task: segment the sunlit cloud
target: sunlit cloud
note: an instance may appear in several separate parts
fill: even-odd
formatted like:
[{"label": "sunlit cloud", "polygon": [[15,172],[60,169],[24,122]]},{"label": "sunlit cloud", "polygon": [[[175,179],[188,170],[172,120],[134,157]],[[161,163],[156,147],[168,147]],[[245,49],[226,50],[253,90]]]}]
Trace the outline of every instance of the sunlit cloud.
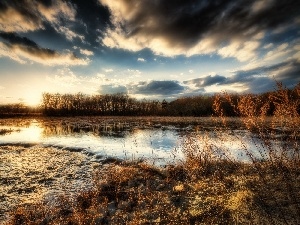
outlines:
[{"label": "sunlit cloud", "polygon": [[[235,0],[220,1],[214,0],[158,1],[98,0],[94,1],[54,0],[45,1],[39,0],[1,0],[0,7],[0,85],[6,88],[0,88],[2,96],[11,96],[16,101],[30,90],[29,86],[33,83],[40,89],[34,94],[44,91],[64,93],[74,93],[81,92],[87,94],[116,93],[122,92],[136,98],[169,99],[200,94],[212,94],[219,91],[246,92],[258,93],[274,89],[275,81],[281,81],[290,88],[299,81],[300,65],[299,1],[295,0],[284,1],[274,0],[233,1]],[[15,81],[21,79],[25,86],[18,86],[20,90],[15,90]]]},{"label": "sunlit cloud", "polygon": [[76,12],[75,8],[69,3],[63,1],[55,0],[51,1],[51,5],[47,5],[41,2],[33,0],[31,1],[21,1],[12,0],[8,1],[1,3],[2,7],[0,9],[0,30],[6,32],[21,32],[32,31],[40,29],[45,29],[44,23],[47,22],[58,27],[61,20],[74,21]]},{"label": "sunlit cloud", "polygon": [[279,81],[288,87],[292,87],[300,81],[299,72],[300,74],[300,63],[295,60],[291,60],[283,62],[270,66],[262,66],[245,70],[240,70],[232,71],[230,76],[218,75],[210,75],[185,81],[182,83],[189,87],[189,90],[197,90],[203,88],[205,89],[205,92],[210,92],[231,91],[240,92],[261,93],[267,90],[274,90],[275,81]]},{"label": "sunlit cloud", "polygon": [[[142,49],[149,48],[156,54],[166,56],[184,55],[188,56],[213,53],[221,55],[223,57],[233,57],[242,62],[248,61],[257,58],[257,52],[268,29],[272,29],[289,24],[290,20],[297,15],[297,5],[296,1],[289,2],[289,13],[287,10],[284,14],[278,15],[276,10],[287,6],[282,1],[275,0],[247,2],[225,1],[220,2],[196,1],[173,2],[161,1],[145,1],[137,3],[130,1],[121,0],[117,1],[101,0],[98,1],[110,9],[113,26],[105,31],[105,36],[102,42],[105,46],[112,48],[120,48],[132,51],[139,51]],[[261,20],[262,17],[266,19]]]},{"label": "sunlit cloud", "polygon": [[70,52],[60,53],[56,51],[49,49],[43,48],[39,46],[34,42],[26,38],[17,35],[13,33],[0,33],[0,37],[6,41],[3,43],[0,42],[0,56],[5,56],[10,58],[20,63],[26,63],[26,61],[31,61],[39,63],[46,65],[87,65],[90,61],[87,59],[78,58],[74,53]]},{"label": "sunlit cloud", "polygon": [[38,3],[37,6],[38,11],[44,18],[52,23],[56,23],[57,24],[59,19],[61,18],[67,20],[74,21],[75,19],[76,11],[72,4],[71,4],[67,2],[57,0],[53,0],[51,5],[49,6],[50,5],[47,6],[41,3]]},{"label": "sunlit cloud", "polygon": [[93,52],[86,49],[80,49],[80,53],[84,55],[91,56],[95,54]]},{"label": "sunlit cloud", "polygon": [[[10,32],[22,32],[31,31],[43,28],[42,21],[39,19],[29,19],[24,15],[17,11],[16,9],[12,8],[8,8],[4,11],[0,12],[0,29],[1,31]],[[6,19],[9,18],[11,19]]]},{"label": "sunlit cloud", "polygon": [[264,58],[264,60],[272,61],[279,58],[286,56],[292,51],[294,50],[289,48],[288,49],[289,45],[288,43],[284,43],[280,45],[276,48],[268,52]]},{"label": "sunlit cloud", "polygon": [[245,42],[239,41],[233,41],[233,42],[225,47],[222,48],[218,50],[218,54],[224,57],[234,57],[238,59],[236,60],[242,61],[242,62],[251,60],[256,59],[256,51],[260,45],[261,44],[257,41],[249,41]]},{"label": "sunlit cloud", "polygon": [[0,57],[7,57],[19,63],[24,64],[27,62],[19,57],[21,56],[18,56],[15,52],[11,51],[11,50],[8,46],[1,42],[0,43]]},{"label": "sunlit cloud", "polygon": [[66,37],[69,41],[73,41],[76,38],[80,39],[83,43],[85,39],[86,38],[82,35],[80,35],[76,33],[67,27],[63,26],[59,26],[55,28],[57,32],[58,32],[65,35]]},{"label": "sunlit cloud", "polygon": [[288,43],[285,42],[279,45],[275,46],[272,43],[267,45],[268,46],[263,48],[267,50],[264,55],[263,53],[260,57],[256,58],[241,68],[243,70],[249,70],[255,68],[269,66],[274,64],[278,64],[278,62],[283,62],[287,60],[291,60],[293,59],[298,60],[297,54],[299,54],[299,50],[297,50],[298,42],[296,39],[294,42]]},{"label": "sunlit cloud", "polygon": [[68,68],[61,68],[63,69],[59,69],[55,75],[51,76],[47,76],[46,80],[51,83],[55,84],[56,86],[60,86],[64,88],[72,88],[76,86],[81,84],[81,79],[77,76],[75,75],[73,71]]},{"label": "sunlit cloud", "polygon": [[141,76],[142,72],[139,70],[132,69],[128,69],[125,71],[122,72],[130,78],[136,78]]}]

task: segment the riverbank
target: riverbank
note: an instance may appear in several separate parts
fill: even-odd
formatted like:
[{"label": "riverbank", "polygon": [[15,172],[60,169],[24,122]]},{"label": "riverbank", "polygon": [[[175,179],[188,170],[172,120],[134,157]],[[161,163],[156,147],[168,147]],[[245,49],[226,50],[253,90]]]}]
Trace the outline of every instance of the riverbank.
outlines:
[{"label": "riverbank", "polygon": [[189,160],[184,164],[162,168],[150,166],[141,162],[128,162],[116,160],[111,161],[95,170],[94,181],[92,187],[89,191],[81,191],[73,199],[62,195],[53,202],[42,201],[38,203],[20,207],[12,211],[10,219],[6,224],[231,224],[235,223],[242,224],[252,223],[257,224],[300,224],[299,212],[300,202],[300,170],[296,164],[280,162],[263,162],[252,164],[246,164],[227,161],[209,161],[201,165]]}]

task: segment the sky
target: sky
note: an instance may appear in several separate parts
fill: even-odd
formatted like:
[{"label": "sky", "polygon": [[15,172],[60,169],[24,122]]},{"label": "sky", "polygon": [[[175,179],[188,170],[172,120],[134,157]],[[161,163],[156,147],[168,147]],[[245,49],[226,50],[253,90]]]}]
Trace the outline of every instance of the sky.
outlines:
[{"label": "sky", "polygon": [[165,99],[169,101],[185,96],[208,95],[218,92],[259,93],[276,90],[276,82],[281,82],[290,89],[300,82],[300,0],[294,0],[123,0],[0,0],[0,104],[16,103],[20,102],[30,105],[38,105],[41,101],[42,93],[83,93],[89,95],[123,93],[138,99]]}]

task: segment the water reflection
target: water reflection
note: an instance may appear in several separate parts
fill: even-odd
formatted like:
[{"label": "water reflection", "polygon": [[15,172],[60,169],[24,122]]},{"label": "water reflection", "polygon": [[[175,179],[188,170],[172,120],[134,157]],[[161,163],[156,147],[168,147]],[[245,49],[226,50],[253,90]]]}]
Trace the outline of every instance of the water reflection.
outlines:
[{"label": "water reflection", "polygon": [[[158,164],[163,163],[170,162],[171,158],[170,153],[172,149],[177,148],[183,133],[171,127],[158,128],[148,127],[145,124],[113,123],[114,122],[97,124],[85,123],[68,123],[64,122],[52,123],[42,123],[34,120],[26,126],[20,127],[16,127],[10,126],[10,129],[18,129],[18,132],[13,132],[8,135],[2,136],[0,140],[0,144],[25,144],[32,143],[47,146],[54,146],[62,148],[67,148],[80,149],[93,154],[97,155],[118,157],[124,159],[146,159],[150,162]],[[0,130],[8,127],[0,126]]]},{"label": "water reflection", "polygon": [[[210,145],[214,150],[215,156],[221,156],[225,154],[229,157],[242,161],[250,161],[249,152],[257,159],[267,159],[266,148],[262,141],[253,134],[245,130],[235,130],[225,131],[217,133],[212,130],[202,130],[198,127],[188,126],[162,125],[158,123],[115,121],[111,120],[98,122],[87,122],[87,120],[74,121],[62,120],[47,120],[41,121],[34,120],[24,123],[10,124],[10,126],[0,126],[0,130],[9,129],[14,131],[0,137],[0,144],[37,144],[45,146],[52,146],[73,151],[79,151],[93,154],[98,158],[113,157],[136,160],[143,159],[150,163],[157,164],[173,163],[184,158],[181,150],[185,148],[185,139],[192,138],[194,144],[200,149],[204,148],[204,145]],[[273,150],[280,151],[274,140],[272,147]]]}]

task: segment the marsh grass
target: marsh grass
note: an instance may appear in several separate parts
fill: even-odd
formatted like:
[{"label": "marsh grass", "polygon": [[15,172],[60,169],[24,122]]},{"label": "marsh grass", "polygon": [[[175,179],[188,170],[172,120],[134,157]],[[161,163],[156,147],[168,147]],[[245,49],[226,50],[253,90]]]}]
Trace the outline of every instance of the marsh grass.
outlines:
[{"label": "marsh grass", "polygon": [[12,132],[14,131],[11,129],[0,129],[0,135],[6,135],[11,133]]},{"label": "marsh grass", "polygon": [[[209,132],[195,138],[201,138],[201,147],[197,143],[194,137],[188,137],[185,141],[183,149],[185,160],[175,165],[169,165],[164,168],[152,166],[142,162],[124,162],[116,161],[112,163],[103,165],[100,170],[95,171],[93,189],[80,193],[73,199],[62,196],[54,204],[44,203],[18,208],[13,212],[7,224],[300,224],[300,180],[299,131],[300,127],[299,112],[300,86],[298,85],[291,92],[278,83],[278,90],[268,96],[269,101],[260,101],[259,96],[251,95],[242,96],[239,101],[234,101],[230,95],[225,93],[215,97],[214,108],[217,117],[213,118],[217,125],[214,132],[224,144],[228,139],[221,133],[232,128],[222,106],[225,102],[240,116],[239,120],[256,138],[250,139],[254,142],[259,139],[261,143],[253,143],[259,154],[255,154],[241,141],[241,148],[248,158],[249,162],[240,162],[231,157],[229,147],[218,148],[211,142]],[[268,111],[273,106],[275,114],[272,118],[266,116]]]}]

